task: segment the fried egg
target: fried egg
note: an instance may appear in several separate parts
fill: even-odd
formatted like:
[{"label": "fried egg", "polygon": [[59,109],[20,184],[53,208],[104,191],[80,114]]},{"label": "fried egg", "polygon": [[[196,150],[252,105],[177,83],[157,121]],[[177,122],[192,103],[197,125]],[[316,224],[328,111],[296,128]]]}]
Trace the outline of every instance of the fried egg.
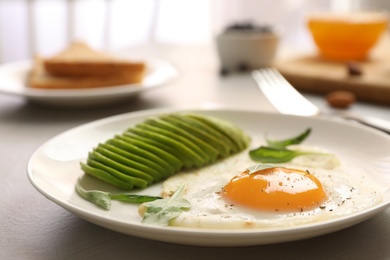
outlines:
[{"label": "fried egg", "polygon": [[162,197],[170,197],[178,187],[184,184],[185,188],[184,198],[190,202],[191,209],[182,213],[171,221],[170,225],[176,226],[202,228],[225,229],[288,227],[328,220],[358,212],[378,204],[382,197],[369,177],[363,173],[355,174],[357,170],[349,165],[340,164],[338,158],[330,158],[326,159],[322,156],[298,158],[287,164],[281,164],[274,168],[266,168],[252,173],[247,168],[255,163],[248,157],[248,150],[241,153],[204,168],[180,173],[169,178],[163,184]]},{"label": "fried egg", "polygon": [[225,201],[253,209],[257,209],[266,211],[297,212],[312,209],[318,207],[324,203],[327,198],[326,193],[320,181],[309,172],[297,169],[281,167],[271,167],[251,172],[247,169],[242,173],[234,177],[222,189],[221,194]]}]

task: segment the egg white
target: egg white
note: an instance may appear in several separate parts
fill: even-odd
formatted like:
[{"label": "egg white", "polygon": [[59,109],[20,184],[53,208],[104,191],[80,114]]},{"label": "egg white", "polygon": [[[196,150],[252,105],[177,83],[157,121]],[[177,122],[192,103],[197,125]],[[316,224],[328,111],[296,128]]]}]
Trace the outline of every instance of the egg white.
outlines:
[{"label": "egg white", "polygon": [[352,175],[357,171],[350,165],[342,165],[336,157],[332,156],[327,157],[319,156],[302,156],[295,159],[290,163],[282,164],[282,166],[305,170],[309,170],[311,174],[318,178],[326,191],[328,198],[326,202],[318,208],[308,211],[288,213],[268,212],[250,209],[237,205],[230,205],[220,195],[221,189],[236,175],[240,173],[255,163],[250,158],[247,150],[241,153],[203,168],[180,173],[171,177],[163,183],[162,197],[166,197],[171,195],[180,185],[185,184],[185,198],[191,203],[191,209],[182,213],[169,224],[175,226],[222,229],[249,228],[258,228],[287,227],[327,220],[352,214],[378,204],[381,200],[381,194],[367,175],[363,174]]}]

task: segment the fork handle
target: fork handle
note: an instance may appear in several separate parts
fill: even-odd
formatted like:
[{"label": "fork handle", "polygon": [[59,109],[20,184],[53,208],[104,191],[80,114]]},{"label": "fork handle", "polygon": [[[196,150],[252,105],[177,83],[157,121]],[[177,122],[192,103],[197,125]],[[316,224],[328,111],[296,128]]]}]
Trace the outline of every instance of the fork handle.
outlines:
[{"label": "fork handle", "polygon": [[359,115],[351,113],[343,112],[339,112],[338,115],[343,118],[353,120],[368,126],[372,127],[390,134],[390,121],[388,121],[384,119],[379,118],[365,115]]}]

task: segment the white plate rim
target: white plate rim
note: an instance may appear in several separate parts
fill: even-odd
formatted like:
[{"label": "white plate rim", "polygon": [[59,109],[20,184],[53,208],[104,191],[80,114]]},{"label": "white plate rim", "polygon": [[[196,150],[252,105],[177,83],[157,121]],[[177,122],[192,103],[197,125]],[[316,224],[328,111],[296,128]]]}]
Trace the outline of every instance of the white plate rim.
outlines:
[{"label": "white plate rim", "polygon": [[[240,113],[255,113],[259,115],[274,116],[280,120],[284,118],[290,118],[307,120],[313,122],[324,122],[327,124],[336,124],[365,132],[386,140],[387,144],[390,145],[390,137],[386,134],[365,126],[352,124],[342,121],[334,120],[327,118],[311,118],[277,114],[270,112],[264,112],[256,110],[252,110],[232,108],[215,108],[211,109],[199,108],[183,108],[179,109],[175,108],[164,108],[162,109],[152,109],[133,112],[113,116],[90,122],[68,130],[50,139],[39,147],[33,154],[28,162],[27,169],[28,178],[32,185],[43,195],[67,210],[84,219],[96,224],[112,230],[130,235],[167,242],[189,245],[200,246],[219,246],[223,247],[232,246],[247,246],[267,244],[291,241],[309,238],[330,233],[352,226],[361,222],[388,208],[390,204],[390,197],[378,205],[352,215],[319,223],[300,226],[283,229],[278,228],[256,229],[224,230],[205,229],[170,227],[161,227],[129,223],[102,217],[96,214],[76,205],[72,205],[66,201],[57,198],[48,192],[36,182],[34,172],[34,156],[48,144],[53,140],[71,132],[100,125],[109,124],[124,119],[136,119],[140,117],[151,116],[155,114],[174,112],[198,112],[203,113],[216,112],[229,113],[233,112]],[[126,230],[122,229],[124,225],[128,228]]]},{"label": "white plate rim", "polygon": [[[161,59],[149,57],[143,59],[148,68],[143,82],[138,84],[130,84],[106,87],[79,89],[52,89],[48,90],[44,89],[37,89],[31,88],[26,84],[25,79],[32,65],[32,60],[24,60],[7,63],[0,66],[0,75],[4,76],[0,81],[0,93],[14,95],[29,98],[78,98],[82,99],[126,95],[133,95],[148,90],[163,86],[177,79],[179,75],[178,69],[169,61]],[[7,76],[13,73],[21,75],[12,82],[13,86],[6,86],[7,82]],[[153,79],[159,77],[157,80]]]}]

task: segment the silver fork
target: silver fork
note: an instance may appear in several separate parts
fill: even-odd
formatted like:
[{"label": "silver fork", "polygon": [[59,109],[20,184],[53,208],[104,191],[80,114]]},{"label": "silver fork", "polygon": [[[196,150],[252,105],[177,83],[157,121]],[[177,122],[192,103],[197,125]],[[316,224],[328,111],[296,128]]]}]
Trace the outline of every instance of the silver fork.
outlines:
[{"label": "silver fork", "polygon": [[[321,110],[302,95],[274,68],[266,68],[252,71],[252,76],[263,93],[270,102],[280,113],[285,114],[304,116],[312,116],[321,115]],[[366,116],[358,115],[346,112],[340,112],[334,114],[340,117],[351,120],[354,120],[366,125],[370,126],[388,133],[390,133],[390,122],[383,119],[370,116]]]}]

